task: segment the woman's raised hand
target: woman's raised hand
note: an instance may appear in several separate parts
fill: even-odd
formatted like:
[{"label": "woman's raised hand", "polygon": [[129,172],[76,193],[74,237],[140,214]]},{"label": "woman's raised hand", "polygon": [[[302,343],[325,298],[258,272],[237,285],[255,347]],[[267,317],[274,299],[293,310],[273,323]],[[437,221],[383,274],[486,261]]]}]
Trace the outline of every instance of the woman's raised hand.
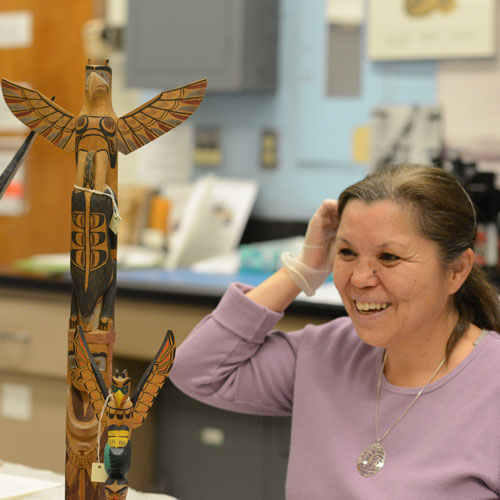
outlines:
[{"label": "woman's raised hand", "polygon": [[316,289],[321,285],[331,272],[333,259],[333,245],[338,225],[338,205],[336,200],[325,199],[308,223],[304,244],[300,255],[296,256],[287,252],[282,254],[283,263],[293,281],[309,296],[314,295]]}]

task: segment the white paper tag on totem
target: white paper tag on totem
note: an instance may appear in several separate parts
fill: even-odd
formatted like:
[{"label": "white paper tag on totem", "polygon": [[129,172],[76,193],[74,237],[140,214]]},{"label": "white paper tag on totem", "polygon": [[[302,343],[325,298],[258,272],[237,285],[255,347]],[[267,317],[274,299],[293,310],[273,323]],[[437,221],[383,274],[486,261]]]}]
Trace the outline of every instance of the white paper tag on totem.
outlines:
[{"label": "white paper tag on totem", "polygon": [[94,482],[100,482],[102,483],[106,481],[108,477],[105,467],[103,463],[99,463],[96,462],[92,463],[91,481]]},{"label": "white paper tag on totem", "polygon": [[109,226],[110,230],[114,232],[116,234],[118,234],[119,225],[121,220],[120,216],[115,212],[114,212],[109,224]]}]

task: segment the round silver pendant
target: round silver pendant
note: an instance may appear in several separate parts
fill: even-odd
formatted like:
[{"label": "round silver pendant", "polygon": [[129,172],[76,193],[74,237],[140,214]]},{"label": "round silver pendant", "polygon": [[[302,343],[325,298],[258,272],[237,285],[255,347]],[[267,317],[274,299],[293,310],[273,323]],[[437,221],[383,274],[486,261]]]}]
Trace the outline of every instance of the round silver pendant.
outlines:
[{"label": "round silver pendant", "polygon": [[380,471],[384,465],[386,454],[385,450],[382,445],[378,443],[374,443],[368,447],[360,454],[357,465],[357,468],[360,474],[364,477],[372,477]]}]

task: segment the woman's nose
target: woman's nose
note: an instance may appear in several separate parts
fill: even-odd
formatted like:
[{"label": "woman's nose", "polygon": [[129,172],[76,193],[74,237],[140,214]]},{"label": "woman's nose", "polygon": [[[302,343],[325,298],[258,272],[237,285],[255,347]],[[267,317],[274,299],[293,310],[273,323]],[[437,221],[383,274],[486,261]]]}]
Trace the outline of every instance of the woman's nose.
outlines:
[{"label": "woman's nose", "polygon": [[371,286],[375,286],[378,282],[378,278],[376,269],[376,265],[368,262],[363,262],[357,261],[354,266],[351,277],[351,283],[358,288],[362,288]]}]

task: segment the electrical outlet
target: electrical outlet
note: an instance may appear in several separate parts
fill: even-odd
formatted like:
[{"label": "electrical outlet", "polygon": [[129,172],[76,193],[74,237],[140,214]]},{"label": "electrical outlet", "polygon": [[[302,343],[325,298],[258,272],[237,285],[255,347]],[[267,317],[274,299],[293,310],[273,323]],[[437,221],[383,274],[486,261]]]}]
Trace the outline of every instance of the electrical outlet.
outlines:
[{"label": "electrical outlet", "polygon": [[260,163],[263,168],[274,168],[278,165],[277,152],[277,135],[275,131],[267,129],[262,131],[261,140],[261,148]]}]

